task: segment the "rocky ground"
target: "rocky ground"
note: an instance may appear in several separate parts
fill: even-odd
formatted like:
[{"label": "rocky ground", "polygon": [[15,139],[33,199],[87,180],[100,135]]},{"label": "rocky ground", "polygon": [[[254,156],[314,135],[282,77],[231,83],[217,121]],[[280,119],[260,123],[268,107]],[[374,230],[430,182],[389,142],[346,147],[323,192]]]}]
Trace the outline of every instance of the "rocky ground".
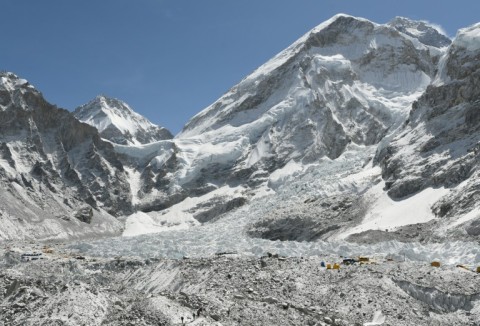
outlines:
[{"label": "rocky ground", "polygon": [[263,216],[261,220],[249,226],[247,234],[252,237],[274,240],[312,241],[320,239],[324,240],[340,229],[358,224],[361,220],[368,208],[363,198],[351,199],[354,196],[346,196],[340,195],[326,198],[308,198],[302,202],[298,202],[294,205],[287,207],[280,207],[272,210]]},{"label": "rocky ground", "polygon": [[[186,325],[480,325],[480,274],[455,266],[432,267],[424,263],[390,261],[379,257],[365,264],[341,265],[339,270],[328,270],[321,266],[321,261],[342,263],[342,258],[337,256],[309,257],[280,257],[273,255],[255,258],[226,253],[206,258],[164,259],[100,258],[71,255],[59,245],[47,249],[41,246],[27,245],[1,248],[0,275],[0,318],[2,325],[182,325],[182,318]],[[21,258],[22,252],[43,251],[42,259],[24,262]]]}]

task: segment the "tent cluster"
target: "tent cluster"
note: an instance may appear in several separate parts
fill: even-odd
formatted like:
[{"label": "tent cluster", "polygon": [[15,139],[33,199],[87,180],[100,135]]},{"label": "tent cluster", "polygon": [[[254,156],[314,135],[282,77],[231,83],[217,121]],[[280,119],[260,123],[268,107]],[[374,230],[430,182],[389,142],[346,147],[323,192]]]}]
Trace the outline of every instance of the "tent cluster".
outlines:
[{"label": "tent cluster", "polygon": [[[342,263],[329,263],[322,261],[320,265],[328,270],[331,269],[336,270],[340,270],[340,264],[346,265],[361,264],[374,264],[377,262],[368,257],[364,256],[360,256],[356,258],[343,258]],[[463,264],[459,264],[455,267],[478,273],[480,273],[480,266],[476,267],[476,269]],[[441,262],[436,260],[431,262],[430,266],[439,268],[441,266]],[[394,261],[390,258],[387,258],[386,261]]]},{"label": "tent cluster", "polygon": [[[356,258],[343,258],[342,262],[341,264],[346,265],[351,265],[359,263],[360,264],[365,264],[376,263],[368,257],[362,256],[360,256]],[[321,267],[325,267],[327,269],[339,270],[340,269],[340,263],[333,263],[333,264],[322,261],[321,263]]]},{"label": "tent cluster", "polygon": [[[469,267],[468,265],[462,264],[457,264],[456,267],[459,268],[466,269],[464,270],[480,273],[480,266],[476,267],[476,269],[474,268]],[[441,262],[439,261],[432,261],[430,264],[430,266],[435,267],[439,267],[441,266]]]}]

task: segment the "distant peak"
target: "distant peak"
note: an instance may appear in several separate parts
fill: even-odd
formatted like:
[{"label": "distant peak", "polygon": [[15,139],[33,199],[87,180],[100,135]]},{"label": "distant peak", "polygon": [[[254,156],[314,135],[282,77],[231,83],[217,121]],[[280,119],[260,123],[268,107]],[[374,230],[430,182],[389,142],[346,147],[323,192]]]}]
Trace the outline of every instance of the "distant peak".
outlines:
[{"label": "distant peak", "polygon": [[12,91],[18,89],[24,89],[24,90],[28,89],[30,91],[34,90],[37,92],[33,86],[25,79],[21,78],[17,75],[11,72],[5,71],[0,71],[0,88],[8,91]]},{"label": "distant peak", "polygon": [[0,73],[0,77],[4,77],[14,79],[19,79],[19,77],[15,74],[11,72],[5,70],[1,70]]},{"label": "distant peak", "polygon": [[102,94],[101,95],[97,95],[93,100],[94,101],[103,101],[107,99],[108,97],[109,99],[109,97]]},{"label": "distant peak", "polygon": [[101,94],[97,96],[89,102],[77,108],[73,114],[79,120],[95,127],[100,133],[102,137],[116,143],[126,145],[144,144],[173,137],[169,131],[152,123],[146,118],[136,112],[124,101]]},{"label": "distant peak", "polygon": [[399,23],[397,24],[406,23],[415,22],[415,21],[409,18],[401,16],[397,16],[393,18],[389,23],[390,24]]},{"label": "distant peak", "polygon": [[357,19],[357,17],[347,14],[343,13],[339,13],[335,15],[330,18],[331,21],[334,21],[340,18],[352,18]]},{"label": "distant peak", "polygon": [[80,107],[87,110],[97,110],[99,109],[113,111],[118,111],[127,112],[131,114],[135,114],[135,112],[131,109],[127,103],[119,99],[115,98],[102,94],[98,95],[86,104]]},{"label": "distant peak", "polygon": [[339,13],[317,26],[317,27],[313,30],[318,31],[332,25],[340,23],[353,22],[358,22],[374,24],[374,23],[367,19],[350,15],[342,13]]},{"label": "distant peak", "polygon": [[94,102],[112,102],[126,104],[125,102],[119,99],[102,94],[98,95],[91,101]]},{"label": "distant peak", "polygon": [[390,22],[386,23],[391,26],[399,25],[410,26],[414,26],[419,28],[419,30],[426,30],[430,28],[433,29],[442,35],[448,37],[448,36],[441,26],[438,25],[425,20],[415,20],[405,17],[399,16],[394,17]]},{"label": "distant peak", "polygon": [[451,45],[451,39],[447,36],[445,32],[439,25],[429,22],[425,20],[414,20],[405,17],[397,16],[386,24],[409,36],[418,39],[422,43],[429,46],[433,46],[438,48],[442,48]]},{"label": "distant peak", "polygon": [[333,22],[339,19],[348,19],[361,21],[365,21],[372,22],[369,20],[364,18],[343,13],[340,13],[333,16],[328,20],[327,21]]}]

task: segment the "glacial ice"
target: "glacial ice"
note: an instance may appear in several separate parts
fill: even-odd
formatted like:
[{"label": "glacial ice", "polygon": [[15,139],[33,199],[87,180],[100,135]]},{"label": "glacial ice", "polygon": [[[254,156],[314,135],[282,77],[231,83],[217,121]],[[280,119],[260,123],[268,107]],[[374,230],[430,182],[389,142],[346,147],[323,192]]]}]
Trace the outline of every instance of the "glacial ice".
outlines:
[{"label": "glacial ice", "polygon": [[86,255],[110,257],[127,256],[181,258],[185,256],[194,257],[206,257],[221,252],[236,252],[244,255],[261,256],[271,251],[285,256],[326,256],[331,255],[350,256],[367,255],[375,257],[391,257],[397,260],[405,260],[428,262],[436,259],[441,260],[443,264],[480,264],[480,246],[475,243],[458,242],[421,244],[417,243],[403,243],[395,241],[383,242],[369,245],[351,243],[344,241],[318,241],[314,242],[274,241],[249,237],[246,233],[247,226],[257,221],[264,215],[275,208],[293,205],[300,200],[317,196],[332,196],[348,192],[355,188],[356,193],[361,193],[370,187],[374,181],[364,166],[373,155],[374,147],[353,147],[336,160],[325,159],[316,165],[307,166],[308,172],[301,176],[296,175],[291,179],[286,178],[284,186],[277,189],[275,194],[252,200],[250,204],[233,211],[217,221],[181,230],[168,230],[160,233],[139,235],[131,237],[119,237],[87,242],[77,242],[67,245],[69,249]]}]

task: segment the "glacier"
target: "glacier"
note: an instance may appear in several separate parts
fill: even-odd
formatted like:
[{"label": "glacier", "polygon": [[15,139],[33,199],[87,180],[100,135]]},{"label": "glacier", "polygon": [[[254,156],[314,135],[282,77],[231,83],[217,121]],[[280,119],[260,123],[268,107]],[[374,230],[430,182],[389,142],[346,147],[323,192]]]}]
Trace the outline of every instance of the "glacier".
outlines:
[{"label": "glacier", "polygon": [[[133,226],[131,232],[127,226],[123,237],[111,238],[85,242],[76,242],[68,245],[68,249],[83,255],[111,257],[175,258],[190,257],[204,257],[213,256],[218,253],[229,252],[260,257],[267,252],[274,252],[288,257],[317,256],[327,253],[346,257],[365,255],[377,257],[392,257],[400,261],[404,259],[419,262],[429,262],[437,259],[451,265],[462,263],[473,266],[480,263],[480,248],[476,242],[426,243],[390,241],[371,244],[358,244],[341,240],[345,236],[341,234],[333,236],[340,239],[327,241],[273,241],[249,237],[246,233],[249,225],[253,224],[272,211],[281,208],[294,209],[307,198],[339,195],[353,191],[360,193],[368,191],[376,179],[379,183],[380,175],[378,170],[362,164],[370,159],[374,148],[354,148],[335,160],[326,159],[323,163],[308,166],[308,173],[286,177],[283,184],[272,194],[267,193],[252,200],[248,206],[242,207],[213,222],[200,225],[192,218],[185,220],[191,222],[191,227],[172,227],[165,224],[156,229],[151,227],[150,220],[146,224],[148,231],[141,235]],[[178,220],[175,215],[185,213],[192,205],[185,208],[181,203],[179,208],[174,206],[169,209],[164,220],[173,223]],[[395,228],[397,221],[386,227]],[[371,227],[366,223],[356,227]],[[243,191],[237,188],[228,191]],[[383,207],[376,207],[381,211]]]}]

